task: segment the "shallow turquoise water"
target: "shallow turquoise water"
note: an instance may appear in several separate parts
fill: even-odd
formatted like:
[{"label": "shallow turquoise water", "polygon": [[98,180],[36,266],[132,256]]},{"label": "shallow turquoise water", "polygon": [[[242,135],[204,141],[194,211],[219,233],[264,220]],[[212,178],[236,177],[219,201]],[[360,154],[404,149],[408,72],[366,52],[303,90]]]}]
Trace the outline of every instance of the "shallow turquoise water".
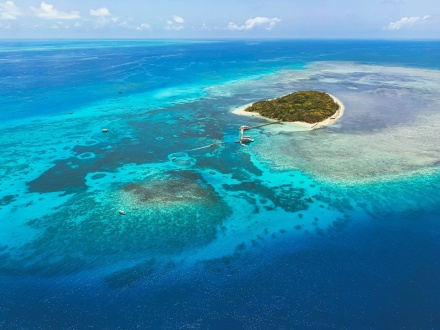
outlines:
[{"label": "shallow turquoise water", "polygon": [[[1,112],[0,259],[1,326],[12,327],[137,327],[169,328],[184,327],[207,328],[376,327],[435,327],[438,323],[436,284],[440,201],[438,195],[440,142],[438,42],[304,41],[165,42],[73,41],[4,42],[0,60],[5,64],[0,67]],[[261,124],[261,119],[236,116],[230,111],[245,104],[303,89],[322,89],[340,98],[347,108],[343,117],[332,126],[310,132],[270,126],[249,132],[256,141],[246,148],[235,143],[240,125]]]}]

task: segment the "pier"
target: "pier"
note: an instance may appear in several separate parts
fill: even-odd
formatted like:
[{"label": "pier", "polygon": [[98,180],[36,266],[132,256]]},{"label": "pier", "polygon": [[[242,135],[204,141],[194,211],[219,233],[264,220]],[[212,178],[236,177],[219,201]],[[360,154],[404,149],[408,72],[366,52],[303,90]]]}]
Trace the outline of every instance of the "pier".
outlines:
[{"label": "pier", "polygon": [[272,122],[271,122],[258,125],[249,127],[250,126],[241,126],[240,129],[243,128],[245,129],[243,130],[248,130],[255,129],[265,126],[275,124],[282,124],[282,121],[280,120]]},{"label": "pier", "polygon": [[253,126],[248,126],[244,125],[240,127],[240,139],[234,142],[241,143],[239,144],[244,145],[254,141],[250,136],[246,136],[244,135],[244,131],[255,129],[265,126],[275,124],[282,124],[282,121],[281,120],[277,121],[262,124]]}]

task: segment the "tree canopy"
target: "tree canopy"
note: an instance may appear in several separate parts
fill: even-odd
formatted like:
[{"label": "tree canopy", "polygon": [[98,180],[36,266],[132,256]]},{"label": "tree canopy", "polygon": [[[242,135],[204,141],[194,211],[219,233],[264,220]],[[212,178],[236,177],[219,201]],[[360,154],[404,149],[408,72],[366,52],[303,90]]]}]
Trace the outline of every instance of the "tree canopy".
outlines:
[{"label": "tree canopy", "polygon": [[244,111],[257,112],[262,116],[283,121],[299,121],[309,123],[316,123],[324,120],[334,115],[339,108],[339,105],[326,93],[318,91],[298,91],[282,97],[271,100],[267,100],[256,102]]}]

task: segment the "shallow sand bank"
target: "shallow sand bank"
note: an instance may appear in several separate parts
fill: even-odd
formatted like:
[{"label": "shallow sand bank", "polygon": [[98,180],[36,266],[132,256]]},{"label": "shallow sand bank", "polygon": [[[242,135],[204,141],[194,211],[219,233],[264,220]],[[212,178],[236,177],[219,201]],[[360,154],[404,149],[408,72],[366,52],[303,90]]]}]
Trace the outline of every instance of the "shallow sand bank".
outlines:
[{"label": "shallow sand bank", "polygon": [[[337,121],[340,117],[341,118],[345,110],[345,106],[339,99],[332,95],[327,93],[334,101],[338,104],[339,108],[334,115],[320,122],[311,124],[309,123],[297,121],[295,122],[283,122],[284,126],[285,125],[291,126],[292,129],[297,130],[310,130],[319,128],[330,125]],[[232,112],[237,115],[252,117],[256,117],[264,119],[270,121],[276,121],[276,120],[262,116],[256,112],[248,112],[244,110],[254,103],[250,103],[243,106],[233,109]]]}]

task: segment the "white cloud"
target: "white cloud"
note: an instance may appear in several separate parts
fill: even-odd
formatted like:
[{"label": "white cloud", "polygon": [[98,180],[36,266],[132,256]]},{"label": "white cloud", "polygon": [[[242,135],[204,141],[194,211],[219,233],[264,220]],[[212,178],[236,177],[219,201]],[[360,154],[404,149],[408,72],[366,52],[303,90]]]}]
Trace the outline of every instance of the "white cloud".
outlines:
[{"label": "white cloud", "polygon": [[0,3],[0,19],[11,20],[15,20],[18,16],[22,14],[19,8],[15,5],[13,1],[7,1],[3,3]]},{"label": "white cloud", "polygon": [[179,31],[184,29],[184,27],[185,26],[181,25],[185,23],[185,21],[182,17],[174,15],[173,18],[173,20],[166,20],[167,25],[163,28],[166,30],[170,30]]},{"label": "white cloud", "polygon": [[181,24],[183,24],[185,21],[182,17],[174,15],[173,17],[174,21],[175,22]]},{"label": "white cloud", "polygon": [[184,27],[179,25],[167,25],[166,27],[165,25],[165,30],[170,30],[179,31],[184,29]]},{"label": "white cloud", "polygon": [[140,25],[136,27],[136,30],[140,31],[147,30],[151,30],[152,28],[150,24],[146,23],[144,23],[140,24]]},{"label": "white cloud", "polygon": [[207,31],[205,32],[214,31],[218,31],[225,30],[223,29],[225,28],[214,25],[207,24],[205,21],[199,28],[200,31]]},{"label": "white cloud", "polygon": [[69,23],[66,23],[66,21],[59,21],[50,26],[47,27],[50,29],[56,30],[63,29],[70,29],[71,27]]},{"label": "white cloud", "polygon": [[389,30],[399,30],[405,26],[409,26],[420,23],[429,19],[430,17],[431,16],[427,15],[423,17],[404,17],[402,18],[398,21],[389,23],[384,29]]},{"label": "white cloud", "polygon": [[127,21],[123,21],[119,23],[118,26],[123,28],[127,28],[127,29],[131,28],[129,22]]},{"label": "white cloud", "polygon": [[208,24],[204,23],[203,23],[201,27],[201,30],[204,31],[211,31],[212,29]]},{"label": "white cloud", "polygon": [[277,18],[260,17],[257,17],[249,19],[242,25],[238,25],[232,22],[229,22],[227,29],[232,30],[251,30],[259,26],[266,26],[265,30],[270,30],[278,23],[282,21],[281,19]]},{"label": "white cloud", "polygon": [[93,17],[92,20],[94,29],[99,29],[104,27],[110,24],[116,24],[121,27],[127,28],[128,27],[128,23],[124,23],[123,19],[121,17],[113,16],[109,10],[105,7],[103,7],[96,9],[92,9],[90,10],[89,15]]},{"label": "white cloud", "polygon": [[111,16],[111,14],[110,12],[107,8],[103,7],[102,8],[96,9],[97,10],[91,9],[89,13],[91,16],[100,17]]},{"label": "white cloud", "polygon": [[75,19],[79,19],[80,15],[78,11],[64,12],[58,11],[53,5],[46,3],[43,1],[40,6],[40,8],[32,8],[36,16],[46,19],[57,19],[62,20]]}]

